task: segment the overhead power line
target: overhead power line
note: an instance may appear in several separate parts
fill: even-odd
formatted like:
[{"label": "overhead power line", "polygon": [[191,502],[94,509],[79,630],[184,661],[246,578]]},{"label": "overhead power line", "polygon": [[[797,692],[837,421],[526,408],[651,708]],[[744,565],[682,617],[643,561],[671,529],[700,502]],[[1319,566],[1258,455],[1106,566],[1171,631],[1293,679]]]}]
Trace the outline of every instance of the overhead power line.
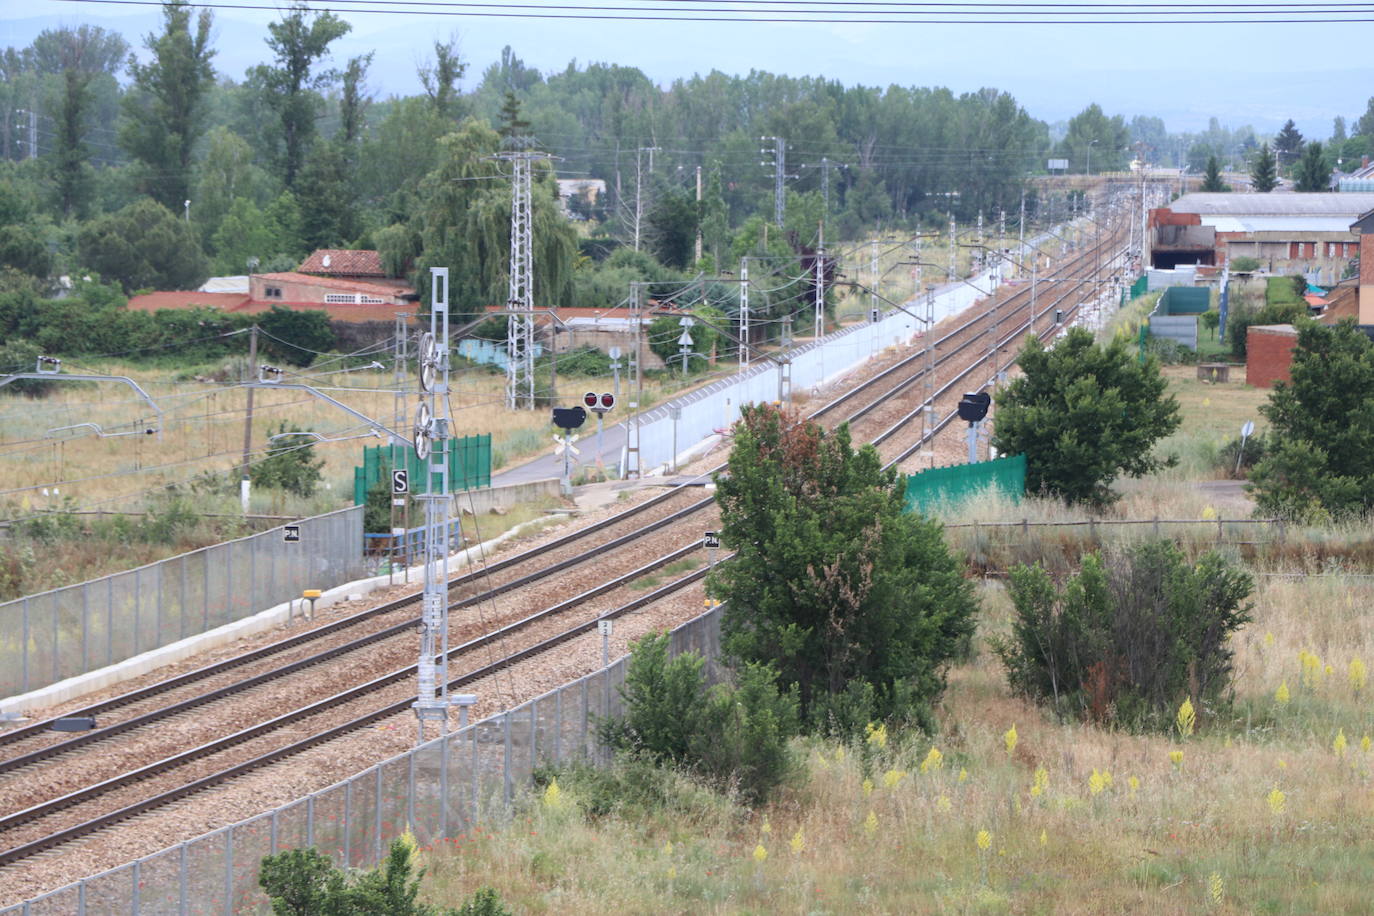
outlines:
[{"label": "overhead power line", "polygon": [[[883,5],[875,3],[850,4],[840,0],[814,0],[815,5],[803,5],[807,0],[776,0],[777,5],[762,6],[760,0],[736,0],[728,7],[583,6],[568,4],[508,4],[419,0],[335,0],[327,5],[337,12],[390,15],[563,20],[801,24],[1049,25],[1288,24],[1336,24],[1374,21],[1374,3],[1333,2],[1310,5],[1299,3],[1115,4],[930,2]],[[280,11],[276,3],[200,2],[187,4],[196,8]],[[70,2],[112,5],[163,6],[163,0],[66,0]]]}]

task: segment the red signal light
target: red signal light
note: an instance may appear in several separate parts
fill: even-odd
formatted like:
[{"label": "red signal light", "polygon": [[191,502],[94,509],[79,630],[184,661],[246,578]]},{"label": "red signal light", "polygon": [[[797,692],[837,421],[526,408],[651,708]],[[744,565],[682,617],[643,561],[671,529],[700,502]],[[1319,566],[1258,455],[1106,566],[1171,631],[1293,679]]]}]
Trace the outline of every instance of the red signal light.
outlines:
[{"label": "red signal light", "polygon": [[600,406],[602,410],[609,410],[613,408],[615,403],[615,395],[611,393],[602,393],[600,396]]},{"label": "red signal light", "polygon": [[586,407],[590,409],[598,406],[598,395],[594,392],[589,391],[584,394],[583,402]]}]

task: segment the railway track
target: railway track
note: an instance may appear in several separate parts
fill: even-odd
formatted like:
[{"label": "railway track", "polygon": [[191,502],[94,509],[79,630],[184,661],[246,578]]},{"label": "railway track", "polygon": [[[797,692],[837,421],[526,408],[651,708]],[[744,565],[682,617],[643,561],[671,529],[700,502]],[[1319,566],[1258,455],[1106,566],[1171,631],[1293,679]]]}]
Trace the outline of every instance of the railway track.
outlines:
[{"label": "railway track", "polygon": [[[579,564],[692,520],[691,537],[683,544],[572,599],[547,607],[453,647],[449,658],[459,660],[539,628],[539,638],[458,675],[449,684],[453,690],[553,648],[595,628],[598,620],[620,616],[669,597],[699,580],[706,572],[701,568],[647,594],[590,612],[569,626],[561,622],[570,610],[625,588],[646,575],[690,556],[699,547],[700,516],[714,504],[711,498],[691,500],[682,487],[600,522],[450,582],[453,609],[476,605],[548,579]],[[300,722],[406,680],[415,672],[412,664],[277,717],[172,756],[0,818],[1,867],[249,772],[409,709],[410,694],[310,733],[307,737],[214,770],[166,790],[56,829],[45,826],[65,811],[72,815],[109,794],[254,740],[282,726]],[[211,703],[223,700],[410,632],[420,619],[407,611],[419,603],[413,595],[80,711],[81,715],[104,715],[227,675],[237,681],[140,713],[80,737],[27,750],[0,762],[0,775],[18,772]],[[879,422],[882,409],[923,378],[925,356],[919,353],[902,360],[810,414],[825,421],[843,411],[851,424],[871,418],[882,430],[871,438],[879,445],[895,439],[924,406],[906,412],[895,422]],[[1031,328],[1034,320],[1014,318],[1030,307],[1029,290],[1015,290],[934,342],[937,370],[972,354],[992,323],[998,328],[993,354]],[[340,642],[248,678],[234,675],[248,665],[332,638]],[[24,744],[51,725],[46,721],[0,736],[0,748]],[[936,399],[946,397],[986,360],[986,354],[963,367],[936,391]],[[1082,297],[1071,290],[1060,293],[1039,317],[1062,304],[1069,315]],[[917,441],[888,464],[897,463],[923,445]],[[1089,250],[1066,263],[1077,264],[1095,255]],[[352,635],[379,621],[385,622],[363,635]],[[955,418],[951,411],[937,427],[937,432]],[[489,581],[497,573],[506,578],[494,586]],[[537,562],[543,565],[531,572],[523,571]],[[1048,281],[1045,295],[1056,295]]]}]

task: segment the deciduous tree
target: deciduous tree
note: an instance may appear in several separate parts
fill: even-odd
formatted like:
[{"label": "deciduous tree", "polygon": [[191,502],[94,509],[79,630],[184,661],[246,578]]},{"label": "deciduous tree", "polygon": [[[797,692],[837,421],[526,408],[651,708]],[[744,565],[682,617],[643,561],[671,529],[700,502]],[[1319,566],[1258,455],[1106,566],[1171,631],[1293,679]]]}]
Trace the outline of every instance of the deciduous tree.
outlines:
[{"label": "deciduous tree", "polygon": [[1271,449],[1249,475],[1259,511],[1299,519],[1354,515],[1374,507],[1374,346],[1351,320],[1332,326],[1301,320],[1290,372],[1291,382],[1278,382],[1261,412],[1271,423]]},{"label": "deciduous tree", "polygon": [[187,223],[166,208],[149,198],[142,198],[118,211],[84,224],[78,235],[78,247],[82,264],[96,271],[106,279],[118,281],[127,294],[139,289],[189,290],[198,287],[209,274],[208,263]]},{"label": "deciduous tree", "polygon": [[1151,454],[1157,442],[1175,430],[1181,422],[1175,397],[1166,394],[1167,384],[1154,357],[1141,364],[1120,337],[1101,347],[1086,328],[1073,328],[1048,351],[1036,337],[1028,337],[1017,363],[1022,372],[996,399],[994,446],[1003,454],[1027,457],[1027,493],[1058,496],[1070,502],[1101,506],[1117,499],[1109,485],[1120,473],[1140,477],[1170,463]]},{"label": "deciduous tree", "polygon": [[122,101],[124,121],[119,134],[120,145],[139,163],[139,182],[142,190],[170,210],[177,211],[190,196],[193,148],[204,132],[205,94],[213,84],[214,73],[210,62],[216,52],[209,47],[212,15],[208,9],[201,9],[192,31],[191,8],[179,0],[173,0],[163,6],[164,29],[160,35],[148,34],[144,44],[152,56],[146,64],[131,56],[128,69],[134,83]]},{"label": "deciduous tree", "polygon": [[939,524],[904,510],[904,492],[895,470],[883,470],[872,446],[853,450],[847,426],[832,433],[770,405],[746,407],[736,427],[728,475],[717,475],[717,500],[722,510],[722,544],[736,553],[711,575],[709,591],[728,603],[722,630],[725,653],[736,661],[774,665],[782,688],[797,686],[804,716],[817,729],[853,732],[869,721],[892,718],[928,722],[929,706],[943,690],[945,667],[970,637],[975,604],[970,586],[944,542]]}]

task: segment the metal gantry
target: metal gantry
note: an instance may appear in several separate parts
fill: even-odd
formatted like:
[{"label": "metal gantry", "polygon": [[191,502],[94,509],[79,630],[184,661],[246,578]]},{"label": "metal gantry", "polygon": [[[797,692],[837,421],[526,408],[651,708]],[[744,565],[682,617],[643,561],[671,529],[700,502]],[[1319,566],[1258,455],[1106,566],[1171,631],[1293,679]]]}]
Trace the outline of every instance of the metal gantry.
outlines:
[{"label": "metal gantry", "polygon": [[536,406],[535,387],[535,322],[533,308],[532,183],[532,162],[553,158],[542,152],[516,151],[497,154],[496,158],[512,163],[512,202],[511,207],[507,355],[507,406],[511,409],[532,409]]}]

